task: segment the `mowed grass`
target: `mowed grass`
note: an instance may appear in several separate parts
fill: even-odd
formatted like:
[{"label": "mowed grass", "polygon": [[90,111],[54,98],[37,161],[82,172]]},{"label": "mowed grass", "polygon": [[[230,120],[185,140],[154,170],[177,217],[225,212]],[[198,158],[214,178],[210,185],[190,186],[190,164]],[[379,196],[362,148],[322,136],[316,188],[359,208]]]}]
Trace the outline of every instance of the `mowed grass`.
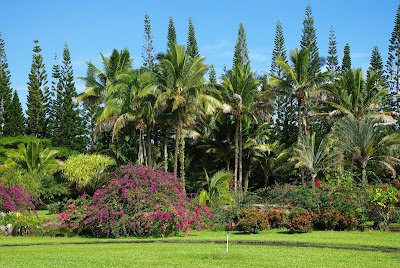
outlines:
[{"label": "mowed grass", "polygon": [[[144,267],[400,267],[400,251],[393,253],[362,251],[358,250],[323,248],[230,244],[228,257],[225,252],[227,246],[223,244],[156,243],[124,244],[62,244],[0,247],[0,267]],[[349,232],[315,231],[305,234],[288,234],[285,229],[279,230],[268,230],[258,234],[243,234],[236,232],[230,232],[230,241],[271,241],[312,244],[317,245],[341,246],[357,248],[375,248],[392,247],[400,250],[400,233],[374,231],[370,232]],[[177,240],[181,242],[201,240],[205,241],[226,240],[226,232],[214,232],[206,230],[201,232],[192,231],[190,237],[186,236],[152,239],[123,238],[117,239],[105,239],[78,237],[8,237],[0,236],[0,244],[36,244],[114,241],[153,240]]]},{"label": "mowed grass", "polygon": [[153,244],[119,244],[49,245],[14,247],[0,247],[0,267],[400,267],[400,254],[396,253],[370,252],[323,248],[301,248],[268,246],[230,245],[229,256],[225,255],[225,245],[209,244],[166,244],[157,243]]}]

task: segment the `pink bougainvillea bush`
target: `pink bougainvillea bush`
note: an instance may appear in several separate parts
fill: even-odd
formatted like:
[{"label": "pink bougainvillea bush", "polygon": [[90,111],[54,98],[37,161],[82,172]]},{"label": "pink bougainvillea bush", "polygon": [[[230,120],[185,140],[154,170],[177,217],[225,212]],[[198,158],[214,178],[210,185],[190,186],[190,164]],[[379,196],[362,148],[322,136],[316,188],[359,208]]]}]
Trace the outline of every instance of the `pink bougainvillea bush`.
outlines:
[{"label": "pink bougainvillea bush", "polygon": [[33,200],[31,193],[21,186],[3,186],[0,180],[0,212],[18,212],[23,213],[33,211],[38,218],[33,202],[35,201],[40,202],[37,200]]},{"label": "pink bougainvillea bush", "polygon": [[188,230],[193,229],[200,230],[205,228],[205,221],[212,217],[207,207],[198,202],[186,198],[186,194],[180,183],[173,174],[159,170],[155,171],[147,167],[129,165],[120,168],[110,176],[104,187],[96,191],[91,199],[85,195],[75,201],[69,200],[68,209],[61,214],[62,220],[72,233],[83,233],[95,236],[118,237],[131,235],[140,237],[151,236],[165,236],[175,233],[182,232],[186,234]]}]

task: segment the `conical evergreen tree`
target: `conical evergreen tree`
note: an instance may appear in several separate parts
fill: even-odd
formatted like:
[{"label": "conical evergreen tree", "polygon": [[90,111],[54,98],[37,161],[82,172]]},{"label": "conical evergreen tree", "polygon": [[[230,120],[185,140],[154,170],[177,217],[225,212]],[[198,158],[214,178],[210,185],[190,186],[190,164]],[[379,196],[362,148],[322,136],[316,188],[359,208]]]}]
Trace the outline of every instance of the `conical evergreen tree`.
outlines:
[{"label": "conical evergreen tree", "polygon": [[54,56],[55,63],[52,69],[52,77],[53,79],[51,83],[51,106],[49,118],[49,123],[51,131],[51,139],[54,141],[58,135],[56,134],[60,132],[60,124],[62,116],[62,93],[60,81],[60,66],[58,63],[58,57],[56,53]]},{"label": "conical evergreen tree", "polygon": [[194,26],[193,26],[191,17],[189,17],[188,26],[188,31],[187,50],[190,60],[198,56],[200,56],[198,47],[196,39],[195,34]]},{"label": "conical evergreen tree", "polygon": [[249,58],[245,31],[244,27],[242,23],[240,23],[238,33],[238,35],[235,47],[233,61],[233,68],[237,67],[238,66],[243,66],[250,62]]},{"label": "conical evergreen tree", "polygon": [[4,135],[7,136],[13,136],[22,135],[24,131],[24,119],[22,107],[16,90],[15,89],[13,96],[13,98],[7,109],[4,114],[6,119],[5,121],[4,128]]},{"label": "conical evergreen tree", "polygon": [[327,61],[327,70],[335,77],[337,73],[339,65],[337,53],[337,44],[334,30],[333,26],[331,26],[329,38],[329,45]]},{"label": "conical evergreen tree", "polygon": [[145,15],[144,24],[144,31],[145,29],[143,47],[142,52],[143,66],[151,70],[153,69],[155,65],[154,62],[155,58],[154,54],[155,48],[153,44],[153,37],[151,29],[151,23],[150,18],[147,11],[146,11]]},{"label": "conical evergreen tree", "polygon": [[47,91],[47,75],[46,73],[42,55],[40,54],[41,50],[40,46],[38,44],[38,40],[34,40],[34,47],[33,52],[34,52],[31,69],[31,73],[29,75],[28,89],[27,106],[27,118],[26,135],[34,135],[38,137],[43,137],[46,135],[45,130],[47,129],[46,122],[45,113],[43,103],[43,91]]},{"label": "conical evergreen tree", "polygon": [[[388,58],[386,66],[386,74],[387,78],[388,86],[391,92],[391,95],[399,95],[400,81],[400,5],[399,3],[395,18],[393,31],[392,33],[388,50]],[[394,101],[393,106],[394,110],[400,111],[400,98],[397,98],[397,101]]]},{"label": "conical evergreen tree", "polygon": [[350,51],[350,47],[348,43],[347,42],[344,48],[344,54],[342,62],[341,70],[343,73],[348,71],[351,70],[351,62]]},{"label": "conical evergreen tree", "polygon": [[382,81],[384,80],[383,73],[384,73],[383,68],[383,63],[382,58],[380,54],[379,50],[377,46],[374,46],[371,54],[370,63],[370,67],[368,68],[367,75],[368,79],[370,77],[370,73],[372,72],[376,72],[378,77],[377,80],[378,81]]},{"label": "conical evergreen tree", "polygon": [[283,70],[282,69],[276,62],[277,57],[279,56],[286,62],[287,62],[287,58],[285,45],[285,41],[284,39],[282,26],[279,20],[278,19],[275,30],[274,48],[272,54],[272,60],[270,72],[275,76],[281,78],[283,74]]},{"label": "conical evergreen tree", "polygon": [[177,43],[176,31],[175,28],[174,23],[172,17],[170,17],[169,20],[168,32],[167,37],[167,54],[171,49],[172,45]]},{"label": "conical evergreen tree", "polygon": [[67,44],[64,45],[63,58],[57,90],[57,94],[54,106],[58,105],[59,107],[56,112],[56,122],[55,131],[53,137],[53,141],[54,145],[67,147],[74,150],[83,151],[86,149],[88,142],[87,136],[85,134],[85,122],[80,110],[78,109],[78,105],[73,103],[72,101],[77,95],[75,85],[73,81],[74,79],[69,49]]},{"label": "conical evergreen tree", "polygon": [[5,43],[3,39],[1,38],[2,34],[0,32],[0,137],[4,136],[3,135],[3,127],[6,122],[7,124],[4,114],[6,112],[6,108],[10,104],[12,95],[12,91],[10,78],[11,78],[10,72],[8,68],[7,58],[5,50]]},{"label": "conical evergreen tree", "polygon": [[210,69],[209,76],[209,82],[212,86],[213,85],[217,84],[217,79],[215,69],[213,64]]},{"label": "conical evergreen tree", "polygon": [[301,39],[301,48],[304,48],[308,50],[310,54],[311,62],[313,64],[317,64],[320,62],[319,53],[317,45],[317,41],[316,32],[314,25],[314,17],[313,19],[311,8],[309,4],[307,4],[306,8],[305,17],[303,21],[303,29]]}]

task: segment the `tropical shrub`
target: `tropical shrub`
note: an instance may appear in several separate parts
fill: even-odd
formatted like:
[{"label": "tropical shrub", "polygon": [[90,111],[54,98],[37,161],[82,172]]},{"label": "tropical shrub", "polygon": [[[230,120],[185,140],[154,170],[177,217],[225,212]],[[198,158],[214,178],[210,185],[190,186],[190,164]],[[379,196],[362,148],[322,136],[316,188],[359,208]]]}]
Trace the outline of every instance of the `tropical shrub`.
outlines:
[{"label": "tropical shrub", "polygon": [[394,215],[395,208],[399,203],[399,191],[393,186],[386,184],[385,185],[377,186],[370,190],[370,199],[369,201],[372,207],[373,211],[375,215],[374,220],[377,222],[382,222],[387,225],[391,217],[393,213]]},{"label": "tropical shrub", "polygon": [[314,218],[314,213],[305,209],[301,208],[294,208],[289,214],[287,220],[287,229],[288,227],[290,233],[305,233],[311,231]]},{"label": "tropical shrub", "polygon": [[182,232],[186,234],[190,228],[200,230],[205,228],[205,220],[211,215],[207,207],[196,201],[187,200],[184,190],[174,175],[160,170],[154,171],[147,167],[129,165],[120,168],[107,179],[104,187],[96,191],[90,200],[86,194],[74,201],[70,200],[66,211],[61,214],[61,218],[70,231],[76,233],[84,233],[96,236],[115,237],[131,235],[140,237],[149,236],[165,236],[175,233]]},{"label": "tropical shrub", "polygon": [[265,213],[267,216],[269,224],[271,228],[279,228],[284,226],[285,224],[286,218],[288,214],[287,212],[280,209],[278,209],[274,208],[274,209],[266,211],[265,212]]},{"label": "tropical shrub", "polygon": [[359,223],[355,217],[351,215],[352,214],[344,210],[340,213],[339,221],[336,227],[336,230],[342,230],[340,231],[347,230],[354,230],[359,224]]},{"label": "tropical shrub", "polygon": [[0,212],[17,212],[24,213],[33,211],[37,215],[33,202],[35,201],[40,202],[37,200],[33,200],[31,194],[24,187],[20,186],[5,186],[0,183]]},{"label": "tropical shrub", "polygon": [[43,221],[38,218],[33,216],[30,214],[25,215],[18,212],[8,212],[5,216],[0,219],[0,225],[8,226],[7,225],[11,224],[12,228],[12,235],[21,236],[27,236],[43,234],[44,230],[41,224]]},{"label": "tropical shrub", "polygon": [[114,160],[107,156],[95,154],[92,155],[81,154],[74,156],[70,157],[65,163],[63,171],[64,176],[73,184],[75,185],[78,190],[82,192],[87,191],[93,193],[96,189],[104,180],[107,174],[108,169],[115,164]]},{"label": "tropical shrub", "polygon": [[241,210],[239,213],[239,220],[237,223],[237,230],[242,231],[253,233],[258,233],[258,232],[268,228],[268,215],[262,211],[258,209],[250,208],[246,208],[248,209]]},{"label": "tropical shrub", "polygon": [[317,214],[315,219],[314,226],[316,229],[329,230],[334,230],[335,228],[339,223],[340,216],[341,216],[339,212],[334,209],[326,208]]}]

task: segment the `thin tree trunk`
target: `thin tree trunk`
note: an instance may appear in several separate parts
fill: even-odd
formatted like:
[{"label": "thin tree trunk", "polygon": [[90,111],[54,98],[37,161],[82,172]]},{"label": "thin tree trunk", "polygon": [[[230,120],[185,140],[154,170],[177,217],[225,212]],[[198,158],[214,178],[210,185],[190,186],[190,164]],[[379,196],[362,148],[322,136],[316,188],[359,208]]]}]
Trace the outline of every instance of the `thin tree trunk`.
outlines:
[{"label": "thin tree trunk", "polygon": [[179,150],[180,156],[179,155],[180,161],[180,173],[181,181],[184,182],[185,182],[185,148],[185,141],[183,135],[181,135],[180,142],[180,152]]},{"label": "thin tree trunk", "polygon": [[299,137],[301,136],[302,132],[302,122],[301,107],[301,100],[302,99],[298,98],[298,131]]},{"label": "thin tree trunk", "polygon": [[143,153],[143,157],[145,166],[148,166],[147,156],[146,149],[145,140],[144,136],[145,130],[143,123],[141,127],[142,135],[142,139]]},{"label": "thin tree trunk", "polygon": [[168,139],[168,131],[167,127],[165,127],[164,140],[164,169],[166,173],[168,170],[168,153],[167,149],[168,141],[167,143]]},{"label": "thin tree trunk", "polygon": [[226,160],[227,168],[228,173],[230,170],[230,158],[227,158]]},{"label": "thin tree trunk", "polygon": [[178,178],[178,173],[177,175],[178,169],[178,155],[179,149],[180,133],[180,129],[179,122],[176,128],[176,140],[175,144],[174,161],[174,175],[175,173]]},{"label": "thin tree trunk", "polygon": [[142,131],[140,127],[139,129],[139,139],[138,137],[139,142],[138,159],[139,165],[142,165],[143,163],[143,154],[142,137]]},{"label": "thin tree trunk", "polygon": [[243,160],[242,149],[242,119],[240,116],[239,121],[239,169],[238,167],[239,176],[238,174],[239,179],[240,189],[239,189],[242,194],[243,190],[243,169],[242,165]]},{"label": "thin tree trunk", "polygon": [[239,136],[238,132],[239,128],[238,120],[237,119],[235,130],[235,161],[234,174],[235,192],[237,192],[238,184],[238,175],[237,177],[238,171],[238,157],[239,151],[238,140]]},{"label": "thin tree trunk", "polygon": [[302,186],[305,187],[305,176],[304,172],[305,174],[303,167],[300,168],[301,176]]},{"label": "thin tree trunk", "polygon": [[311,182],[313,191],[315,191],[315,179],[317,175],[318,174],[312,173],[311,176]]},{"label": "thin tree trunk", "polygon": [[148,159],[149,167],[151,168],[153,167],[152,162],[152,158],[151,141],[151,132],[150,123],[147,127],[147,135],[148,151]]},{"label": "thin tree trunk", "polygon": [[119,151],[118,144],[118,135],[116,135],[116,157],[117,167],[118,167],[120,166],[119,155],[118,149]]}]

